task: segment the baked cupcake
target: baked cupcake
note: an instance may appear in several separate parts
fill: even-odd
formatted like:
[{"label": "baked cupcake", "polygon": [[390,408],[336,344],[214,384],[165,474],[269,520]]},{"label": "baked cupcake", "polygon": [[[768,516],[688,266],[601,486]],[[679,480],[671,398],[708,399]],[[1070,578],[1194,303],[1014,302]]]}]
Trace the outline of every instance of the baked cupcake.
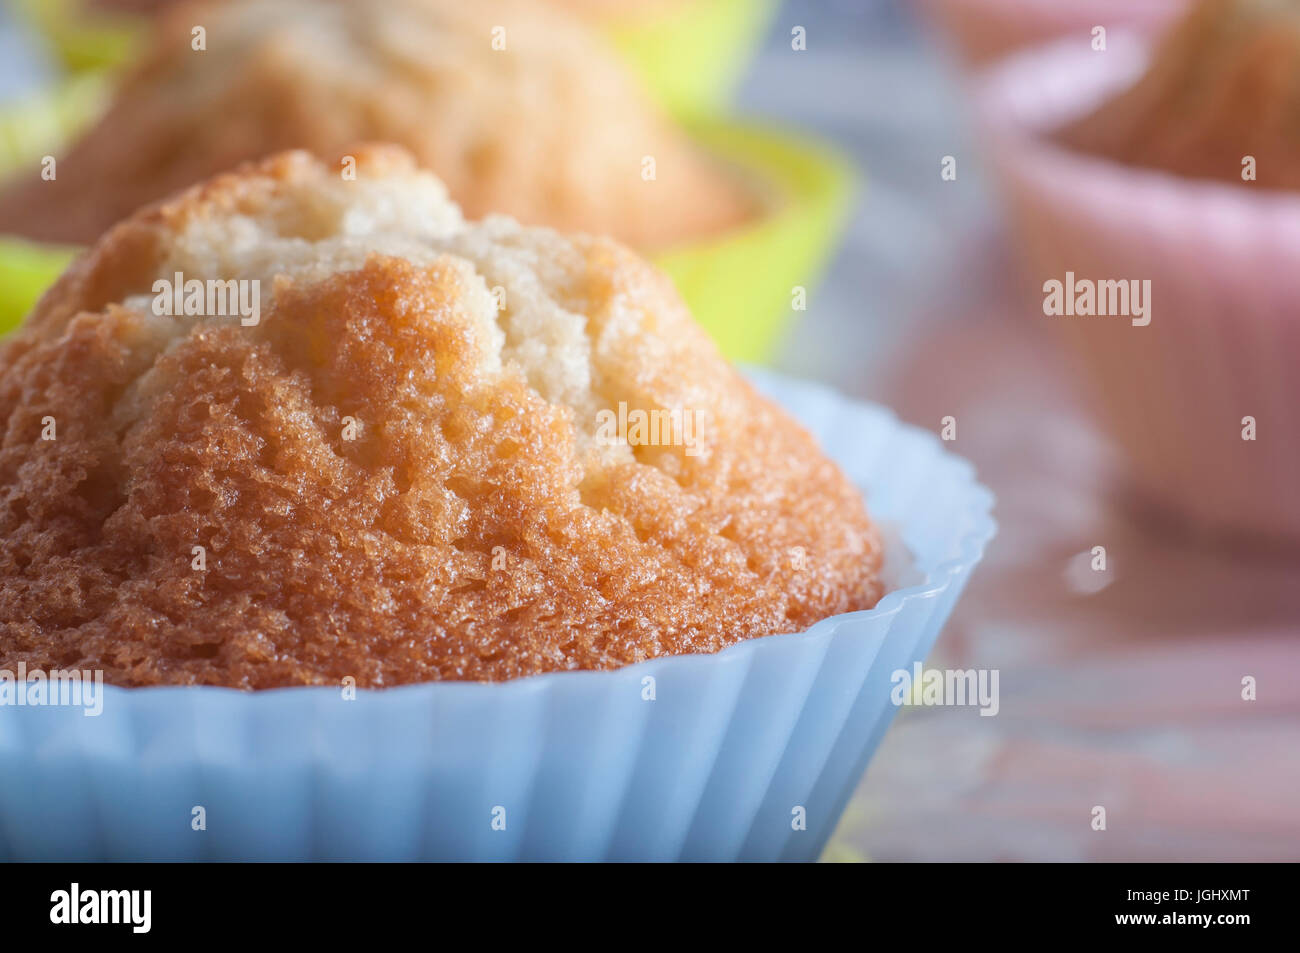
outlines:
[{"label": "baked cupcake", "polygon": [[[60,157],[55,180],[27,173],[0,195],[0,230],[44,241],[87,243],[138,207],[239,163],[282,150],[301,147],[337,163],[351,142],[374,139],[401,143],[440,176],[468,216],[507,213],[527,223],[614,236],[641,249],[654,249],[724,232],[751,216],[756,201],[738,177],[699,151],[682,131],[662,117],[597,36],[561,9],[518,0],[464,3],[453,0],[391,0],[378,8],[345,0],[216,0],[167,10],[143,59],[124,79],[104,117]],[[203,26],[205,50],[193,49],[195,26]]]},{"label": "baked cupcake", "polygon": [[1063,129],[1059,139],[1069,147],[1121,163],[1165,171],[1181,177],[1210,179],[1237,184],[1243,183],[1243,158],[1250,155],[1255,161],[1251,183],[1255,189],[1300,189],[1300,4],[1294,0],[1204,0],[1167,38],[1138,82]]},{"label": "baked cupcake", "polygon": [[[550,3],[581,17],[605,36],[660,104],[679,115],[712,114],[724,108],[745,66],[760,43],[777,5],[773,0],[535,0],[540,5]],[[150,18],[183,0],[10,0],[49,41],[68,67],[74,70],[116,66],[130,59],[131,51],[148,29]],[[384,0],[375,0],[371,7],[381,16]]]},{"label": "baked cupcake", "polygon": [[1294,102],[1300,62],[1300,4],[1275,0],[1203,0],[1155,50],[1133,37],[1113,34],[1103,54],[1073,43],[1018,56],[985,78],[981,94],[982,113],[1032,279],[1036,310],[1049,312],[1048,289],[1102,287],[1142,292],[1145,304],[1108,294],[1108,315],[1093,306],[1045,317],[1073,346],[1107,426],[1127,455],[1131,480],[1143,497],[1194,531],[1291,541],[1300,536],[1300,502],[1293,491],[1300,479],[1300,397],[1291,365],[1300,348],[1300,327],[1292,318],[1300,293],[1300,168],[1294,148],[1300,137]]},{"label": "baked cupcake", "polygon": [[[761,388],[792,406],[808,432],[734,374],[691,321],[667,280],[615,241],[523,227],[504,217],[466,223],[439,181],[394,147],[357,148],[355,179],[300,151],[276,156],[204,183],[113,228],[48,293],[24,328],[0,348],[0,397],[7,429],[0,455],[0,670],[20,673],[0,686],[0,857],[204,859],[815,859],[892,715],[892,674],[923,659],[993,531],[988,494],[934,436],[810,386],[762,376]],[[12,709],[14,685],[55,668],[109,681],[83,709],[45,703],[39,680]],[[864,491],[903,542],[887,550],[863,506]],[[209,819],[201,835],[190,824],[195,804]]]},{"label": "baked cupcake", "polygon": [[1129,29],[1156,34],[1179,15],[1189,0],[921,0],[921,4],[952,41],[962,60],[971,65],[987,64],[1016,50],[1072,35],[1079,41],[1089,41],[1094,26],[1103,26],[1108,30]]},{"label": "baked cupcake", "polygon": [[[0,395],[9,424],[0,606],[4,662],[102,669],[112,684],[206,683],[251,689],[355,679],[365,687],[444,679],[496,680],[563,669],[606,669],[668,654],[716,651],[742,639],[805,628],[825,616],[870,608],[881,595],[879,542],[855,490],[800,430],[738,377],[694,323],[666,279],[612,241],[524,229],[504,217],[467,225],[438,182],[400,151],[358,151],[355,183],[300,151],[224,177],[118,225],[48,293],[0,358]],[[192,280],[254,289],[215,317],[188,315],[190,286],[154,298],[154,283]],[[58,422],[57,441],[18,441],[47,418]],[[205,569],[193,569],[193,547],[203,547]]]}]

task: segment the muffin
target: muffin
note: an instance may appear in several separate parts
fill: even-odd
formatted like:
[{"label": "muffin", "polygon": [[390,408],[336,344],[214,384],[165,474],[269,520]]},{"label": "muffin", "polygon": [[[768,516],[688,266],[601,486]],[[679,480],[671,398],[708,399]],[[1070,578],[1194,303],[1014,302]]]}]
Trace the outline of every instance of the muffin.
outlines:
[{"label": "muffin", "polygon": [[[246,160],[299,147],[337,163],[350,143],[371,139],[399,142],[441,177],[468,216],[507,213],[527,223],[611,235],[644,251],[726,231],[751,216],[755,199],[742,181],[695,148],[686,135],[662,116],[595,34],[563,10],[517,0],[465,3],[454,0],[391,0],[379,7],[342,0],[216,0],[167,10],[142,61],[124,78],[111,107],[59,160],[57,179],[45,182],[33,171],[12,182],[0,198],[0,229],[44,241],[88,242],[135,209]],[[191,32],[197,24],[206,30],[206,50],[193,51]]]},{"label": "muffin", "polygon": [[[1300,296],[1300,198],[1292,187],[1298,171],[1289,144],[1300,131],[1291,103],[1297,4],[1255,0],[1204,0],[1164,43],[1153,47],[1139,37],[1114,33],[1104,55],[1067,43],[1020,54],[989,73],[979,86],[979,110],[1026,267],[1030,308],[1070,348],[1103,425],[1123,453],[1126,494],[1180,533],[1260,547],[1293,547],[1300,534],[1300,442],[1300,394],[1292,365],[1300,347],[1300,326],[1292,319]],[[1127,300],[1109,293],[1105,314],[1050,313],[1048,286],[1096,288],[1099,311],[1102,283],[1131,293]]]},{"label": "muffin", "polygon": [[1300,3],[1295,0],[1202,0],[1159,47],[1141,80],[1061,131],[1061,141],[1067,146],[1127,164],[1166,171],[1180,176],[1242,183],[1243,156],[1256,159],[1255,187],[1300,190]]},{"label": "muffin", "polygon": [[[885,570],[902,562],[915,571],[915,580],[890,578],[889,592],[873,609],[823,619],[806,632],[744,640],[718,653],[666,656],[603,672],[566,671],[496,683],[432,682],[373,692],[322,685],[253,693],[213,687],[103,688],[92,701],[103,709],[93,718],[80,706],[6,708],[0,728],[0,860],[288,861],[293,860],[816,861],[894,714],[895,672],[912,670],[925,657],[994,533],[991,496],[933,434],[901,423],[884,408],[856,403],[814,385],[763,372],[752,375],[757,387],[795,415],[864,493],[877,520],[897,529],[907,548],[887,547]],[[206,808],[207,830],[191,827],[195,804]]]},{"label": "muffin", "polygon": [[[710,114],[725,108],[739,77],[760,44],[777,6],[775,0],[534,0],[539,5],[552,5],[581,18],[608,40],[659,104],[678,115]],[[45,33],[72,69],[110,65],[129,57],[131,42],[148,29],[149,18],[177,4],[181,0],[10,0],[23,6],[36,26]],[[375,0],[371,5],[379,16],[386,0]]]},{"label": "muffin", "polygon": [[440,182],[397,147],[359,147],[355,181],[304,152],[284,153],[199,185],[114,227],[46,294],[25,326],[0,349],[0,404],[7,427],[0,459],[0,667],[103,669],[107,682],[124,685],[199,683],[254,689],[355,680],[362,687],[448,679],[494,681],[559,669],[611,669],[658,656],[716,651],[747,638],[803,629],[824,617],[872,607],[880,596],[880,544],[857,491],[803,431],[735,374],[692,320],[666,278],[615,241],[523,227],[502,216],[467,223]]},{"label": "muffin", "polygon": [[1123,28],[1157,34],[1172,19],[1177,17],[1187,0],[922,0],[926,11],[952,40],[963,61],[970,66],[986,65],[1017,50],[1068,36],[1084,43],[1090,42],[1093,27],[1100,25],[1111,31]]}]

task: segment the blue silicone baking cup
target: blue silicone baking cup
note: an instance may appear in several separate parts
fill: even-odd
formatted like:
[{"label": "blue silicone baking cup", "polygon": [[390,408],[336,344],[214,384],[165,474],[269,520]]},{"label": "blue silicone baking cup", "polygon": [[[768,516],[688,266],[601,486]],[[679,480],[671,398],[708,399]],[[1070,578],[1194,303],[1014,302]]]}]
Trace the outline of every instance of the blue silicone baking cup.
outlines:
[{"label": "blue silicone baking cup", "polygon": [[801,421],[864,493],[873,517],[897,530],[919,583],[891,591],[874,609],[826,618],[805,632],[747,640],[716,654],[665,657],[613,671],[552,673],[503,683],[433,683],[357,693],[350,701],[337,688],[294,688],[252,693],[209,687],[105,688],[102,715],[88,718],[81,708],[0,707],[0,856],[6,859],[303,860],[816,860],[892,717],[891,674],[924,659],[996,528],[990,514],[994,500],[965,461],[947,452],[932,434],[901,424],[887,409],[846,400],[821,387],[754,371],[754,382]]}]

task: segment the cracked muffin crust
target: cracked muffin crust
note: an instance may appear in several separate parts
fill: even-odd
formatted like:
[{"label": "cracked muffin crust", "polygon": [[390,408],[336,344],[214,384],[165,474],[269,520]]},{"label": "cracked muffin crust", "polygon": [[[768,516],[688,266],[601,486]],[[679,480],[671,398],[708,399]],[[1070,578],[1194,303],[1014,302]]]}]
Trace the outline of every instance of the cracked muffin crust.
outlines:
[{"label": "cracked muffin crust", "polygon": [[[879,541],[857,492],[800,427],[738,377],[687,313],[667,278],[615,241],[522,227],[506,217],[466,223],[438,180],[395,147],[362,147],[355,182],[303,152],[286,153],[217,177],[114,227],[49,290],[23,329],[0,345],[0,666],[101,669],[111,684],[203,683],[251,689],[354,679],[368,687],[441,679],[498,680],[553,670],[611,668],[666,654],[716,651],[746,638],[803,629],[825,616],[872,607],[881,595]],[[260,282],[260,318],[156,314],[154,291],[178,274],[188,279]],[[622,406],[626,411],[672,409],[699,414],[699,443],[603,440],[599,415]]]},{"label": "cracked muffin crust", "polygon": [[[404,146],[441,178],[469,217],[506,213],[526,223],[614,236],[640,249],[656,249],[725,231],[751,218],[759,199],[737,174],[696,149],[682,130],[661,115],[599,36],[561,9],[524,0],[387,0],[381,15],[360,0],[210,0],[178,6],[163,16],[142,60],[123,80],[104,116],[59,157],[56,179],[46,182],[33,169],[0,192],[0,229],[44,241],[88,243],[136,209],[245,161],[300,147],[333,161],[358,141],[388,141]],[[204,27],[206,50],[193,50],[191,30]]]}]

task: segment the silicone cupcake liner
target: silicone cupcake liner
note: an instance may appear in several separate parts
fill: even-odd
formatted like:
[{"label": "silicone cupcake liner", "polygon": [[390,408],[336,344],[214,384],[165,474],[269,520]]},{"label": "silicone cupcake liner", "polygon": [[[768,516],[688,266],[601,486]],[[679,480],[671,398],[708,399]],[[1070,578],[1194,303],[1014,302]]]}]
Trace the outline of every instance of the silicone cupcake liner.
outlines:
[{"label": "silicone cupcake liner", "polygon": [[18,327],[43,293],[64,270],[77,254],[77,249],[30,242],[0,235],[0,337]]},{"label": "silicone cupcake liner", "polygon": [[[687,126],[694,138],[755,186],[765,208],[755,221],[704,240],[693,241],[651,256],[674,280],[689,308],[731,359],[749,364],[768,361],[790,322],[793,287],[812,285],[822,272],[839,239],[852,199],[853,174],[847,162],[828,147],[758,126],[718,121],[695,121]],[[72,250],[29,242],[12,237],[0,237],[0,334],[17,327],[47,287],[60,275],[73,256]],[[85,114],[69,107],[64,114],[84,121]],[[0,112],[0,129],[7,118]],[[10,156],[10,166],[21,160]]]},{"label": "silicone cupcake liner", "polygon": [[926,14],[952,42],[963,61],[972,64],[985,63],[1018,49],[1074,33],[1086,44],[1090,41],[1092,26],[1105,25],[1108,33],[1115,28],[1126,27],[1136,30],[1157,32],[1184,9],[1189,0],[919,0]]},{"label": "silicone cupcake liner", "polygon": [[107,102],[110,90],[110,83],[105,73],[85,73],[62,81],[43,91],[14,102],[6,102],[0,110],[0,176],[8,176],[28,166],[34,175],[39,173],[39,161],[44,155],[54,154],[78,131],[100,114]]},{"label": "silicone cupcake liner", "polygon": [[853,200],[853,173],[847,161],[827,146],[759,126],[711,120],[691,122],[688,127],[694,139],[711,153],[731,163],[764,195],[766,210],[756,221],[712,238],[696,241],[651,256],[672,278],[692,312],[729,358],[746,364],[769,361],[788,326],[794,286],[811,287],[820,276],[837,245]]},{"label": "silicone cupcake liner", "polygon": [[776,10],[776,0],[690,0],[666,5],[652,13],[630,10],[605,23],[605,30],[615,48],[621,53],[658,101],[680,117],[713,114],[725,108],[744,69],[768,27]]},{"label": "silicone cupcake liner", "polygon": [[[944,451],[935,436],[903,425],[882,408],[852,403],[818,387],[762,373],[756,383],[803,421],[864,491],[875,518],[898,529],[920,583],[889,592],[873,610],[827,618],[806,632],[749,640],[717,654],[667,657],[609,672],[565,672],[494,684],[438,683],[359,693],[351,702],[329,687],[246,693],[216,688],[105,689],[102,714],[91,718],[76,708],[0,707],[0,856],[13,859],[322,860],[816,860],[893,714],[890,674],[924,658],[994,531],[991,494],[976,482],[970,465]],[[192,830],[197,807],[205,809],[206,830]]]},{"label": "silicone cupcake liner", "polygon": [[[85,73],[59,83],[45,91],[0,108],[0,180],[27,174],[34,176],[41,174],[41,158],[48,154],[57,155],[60,147],[103,110],[109,94],[109,80],[104,73]],[[20,324],[40,295],[75,257],[76,248],[36,243],[16,237],[0,236],[0,336]]]},{"label": "silicone cupcake liner", "polygon": [[[1042,304],[1042,283],[1050,278],[1151,280],[1151,324],[1136,328],[1124,317],[1038,317],[1053,326],[1072,347],[1110,431],[1127,456],[1133,481],[1148,497],[1205,530],[1275,537],[1300,537],[1300,377],[1294,371],[1300,347],[1296,302],[1300,300],[1300,197],[1235,184],[1188,180],[1068,151],[1050,142],[1046,133],[1083,113],[1141,73],[1147,53],[1138,41],[1113,39],[1105,56],[1061,45],[1016,56],[983,79],[979,109],[1037,299]],[[1256,418],[1256,440],[1242,440],[1245,416]]]},{"label": "silicone cupcake liner", "polygon": [[[715,112],[725,107],[743,70],[760,41],[776,9],[775,0],[684,0],[647,10],[625,9],[596,24],[658,102],[680,116]],[[65,67],[73,71],[115,67],[128,61],[147,36],[149,18],[124,12],[108,12],[91,8],[84,0],[8,0],[19,17],[42,34]]]}]

